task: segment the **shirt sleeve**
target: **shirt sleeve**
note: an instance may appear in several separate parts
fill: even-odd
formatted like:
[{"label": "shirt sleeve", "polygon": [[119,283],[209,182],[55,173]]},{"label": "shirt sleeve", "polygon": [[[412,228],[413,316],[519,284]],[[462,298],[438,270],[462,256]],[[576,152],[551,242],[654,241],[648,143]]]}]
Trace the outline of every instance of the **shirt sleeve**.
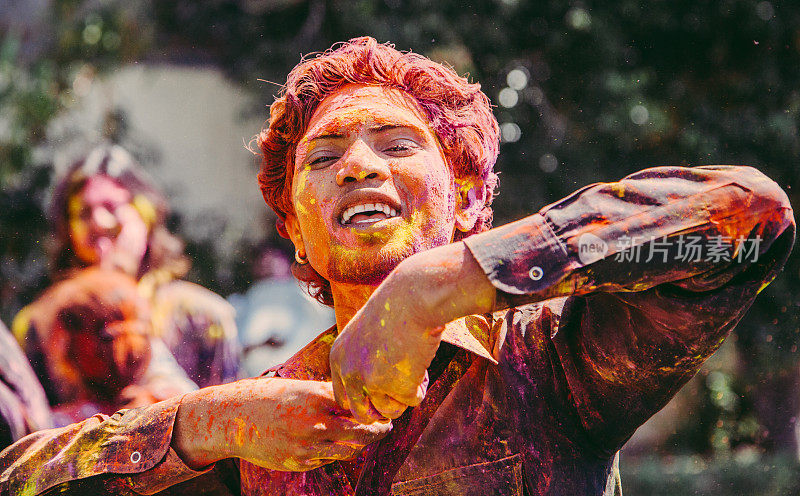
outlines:
[{"label": "shirt sleeve", "polygon": [[34,431],[53,427],[52,414],[43,389],[24,354],[11,334],[0,321],[0,347],[3,351],[0,355],[0,447],[4,448],[17,440]]},{"label": "shirt sleeve", "polygon": [[584,427],[597,444],[607,451],[618,449],[641,423],[665,405],[678,389],[696,373],[703,361],[715,351],[755,299],[757,293],[776,277],[791,250],[795,229],[791,206],[784,192],[776,184],[754,168],[730,166],[662,167],[644,170],[616,182],[590,185],[522,220],[463,240],[497,289],[499,308],[568,296],[550,339],[554,363],[558,363],[568,386],[568,395]]},{"label": "shirt sleeve", "polygon": [[76,495],[95,494],[154,494],[166,488],[198,476],[210,470],[213,466],[204,471],[195,471],[186,466],[170,446],[175,417],[180,401],[180,396],[147,407],[120,411],[110,416],[98,415],[66,427],[39,431],[20,440],[0,453],[0,495],[19,495],[34,496],[55,488],[58,494]]}]

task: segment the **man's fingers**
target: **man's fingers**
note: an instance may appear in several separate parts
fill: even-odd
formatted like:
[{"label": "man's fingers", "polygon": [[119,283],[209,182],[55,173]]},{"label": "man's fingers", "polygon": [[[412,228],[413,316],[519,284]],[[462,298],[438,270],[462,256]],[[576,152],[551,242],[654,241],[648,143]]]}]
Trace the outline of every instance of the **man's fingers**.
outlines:
[{"label": "man's fingers", "polygon": [[430,380],[427,369],[424,374],[423,380],[417,387],[415,398],[414,397],[415,402],[410,405],[415,406],[420,404],[424,399],[427,393],[427,389]]},{"label": "man's fingers", "polygon": [[370,394],[370,400],[375,409],[383,416],[390,419],[395,419],[401,416],[408,406],[385,394],[379,393]]},{"label": "man's fingers", "polygon": [[392,422],[377,422],[369,424],[361,424],[348,416],[339,418],[329,424],[329,428],[325,434],[325,439],[320,441],[321,449],[314,452],[314,458],[350,459],[370,444],[377,442],[388,434],[392,429]]},{"label": "man's fingers", "polygon": [[391,397],[400,403],[414,407],[420,404],[426,395],[429,381],[429,377],[426,369],[422,381],[419,383],[415,383],[410,380],[406,383],[406,387],[402,388],[395,388],[391,390],[388,388],[382,388],[382,390],[387,391],[391,394]]},{"label": "man's fingers", "polygon": [[320,444],[315,451],[314,458],[306,461],[312,464],[319,462],[326,463],[335,460],[346,460],[354,457],[363,449],[365,445],[355,445],[344,442],[326,442]]},{"label": "man's fingers", "polygon": [[336,403],[344,409],[348,411],[350,410],[350,403],[346,393],[340,377],[338,374],[334,374],[332,380],[333,392]]},{"label": "man's fingers", "polygon": [[353,410],[351,401],[351,411],[356,420],[363,424],[382,423],[386,423],[391,420],[383,415],[375,408],[370,399],[369,396],[365,396],[363,402],[361,401],[357,403],[358,407],[357,412]]},{"label": "man's fingers", "polygon": [[287,467],[290,471],[298,471],[296,472],[309,471],[318,468],[336,460],[330,459],[313,458],[315,459],[304,460],[306,461],[297,462]]},{"label": "man's fingers", "polygon": [[362,424],[345,419],[351,425],[344,433],[347,439],[343,439],[320,442],[314,449],[314,457],[303,460],[296,460],[295,464],[299,470],[310,470],[332,462],[336,460],[349,460],[357,456],[367,445],[380,439],[390,432],[392,427],[391,423],[384,423]]},{"label": "man's fingers", "polygon": [[354,381],[344,386],[351,413],[356,420],[363,424],[369,424],[379,421],[386,419],[372,404],[369,399],[369,393],[360,382]]},{"label": "man's fingers", "polygon": [[[349,409],[358,421],[364,423],[369,423],[381,420],[398,418],[410,406],[418,406],[426,396],[429,377],[426,370],[422,382],[417,384],[409,380],[405,381],[405,387],[399,388],[378,388],[374,391],[370,388],[365,387],[361,381],[353,380],[344,385],[338,377],[333,377],[333,390],[337,403],[345,409]],[[381,391],[389,391],[388,395]]]},{"label": "man's fingers", "polygon": [[[349,460],[354,458],[370,443],[379,438],[372,438],[367,442],[357,442],[353,443],[344,441],[334,441],[323,443],[316,450],[314,458],[309,459],[298,462],[298,465],[304,466],[303,470],[310,470],[332,462],[338,460]],[[383,437],[385,433],[380,436]]]}]

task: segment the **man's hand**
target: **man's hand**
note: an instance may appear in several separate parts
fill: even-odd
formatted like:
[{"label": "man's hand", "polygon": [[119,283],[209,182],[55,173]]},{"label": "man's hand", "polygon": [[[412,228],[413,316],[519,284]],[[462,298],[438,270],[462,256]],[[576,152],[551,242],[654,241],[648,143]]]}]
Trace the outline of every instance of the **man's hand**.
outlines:
[{"label": "man's hand", "polygon": [[353,458],[367,445],[383,437],[392,429],[390,423],[360,424],[335,403],[330,383],[276,378],[244,379],[234,383],[202,389],[186,395],[182,401],[176,418],[172,446],[188,466],[198,469],[221,459],[236,457],[269,469],[285,471],[304,471],[313,469],[333,461]]},{"label": "man's hand", "polygon": [[462,316],[492,311],[496,291],[463,243],[454,243],[417,254],[403,261],[376,290],[367,302],[341,331],[333,345],[330,355],[333,389],[338,403],[351,411],[356,420],[366,423],[397,418],[410,406],[417,406],[425,396],[428,383],[427,369],[436,353],[445,324]]},{"label": "man's hand", "polygon": [[439,346],[443,326],[429,327],[416,315],[416,306],[409,287],[393,280],[383,285],[356,314],[339,334],[330,352],[330,359],[334,392],[340,405],[350,410],[357,421],[367,423],[399,417],[408,406],[416,406],[423,400],[427,387],[427,369]]}]

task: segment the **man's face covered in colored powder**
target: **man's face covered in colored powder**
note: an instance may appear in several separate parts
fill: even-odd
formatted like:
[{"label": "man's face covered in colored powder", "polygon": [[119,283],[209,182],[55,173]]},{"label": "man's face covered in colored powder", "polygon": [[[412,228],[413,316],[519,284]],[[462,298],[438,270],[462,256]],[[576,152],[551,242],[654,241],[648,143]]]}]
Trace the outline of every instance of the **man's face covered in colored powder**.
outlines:
[{"label": "man's face covered in colored powder", "polygon": [[348,85],[325,98],[313,114],[305,134],[298,144],[295,158],[292,194],[295,212],[287,217],[287,227],[295,244],[304,251],[313,267],[329,281],[347,283],[378,283],[402,260],[415,253],[451,242],[453,237],[457,204],[452,173],[438,142],[418,104],[401,90],[377,86]]}]

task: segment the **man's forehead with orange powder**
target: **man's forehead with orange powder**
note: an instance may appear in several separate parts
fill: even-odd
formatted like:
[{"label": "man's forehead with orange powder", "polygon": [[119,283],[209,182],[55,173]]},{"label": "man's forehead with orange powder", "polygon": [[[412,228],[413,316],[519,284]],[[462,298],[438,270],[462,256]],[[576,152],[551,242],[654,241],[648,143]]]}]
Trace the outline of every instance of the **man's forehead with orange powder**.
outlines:
[{"label": "man's forehead with orange powder", "polygon": [[[303,166],[304,158],[324,141],[342,139],[363,133],[374,134],[401,128],[411,132],[422,140],[429,140],[439,146],[439,139],[430,127],[429,119],[420,108],[414,98],[401,90],[385,86],[367,86],[351,84],[341,88],[323,100],[312,115],[305,133],[298,143],[295,155],[295,168]],[[369,104],[369,111],[365,110],[363,103]]]}]

